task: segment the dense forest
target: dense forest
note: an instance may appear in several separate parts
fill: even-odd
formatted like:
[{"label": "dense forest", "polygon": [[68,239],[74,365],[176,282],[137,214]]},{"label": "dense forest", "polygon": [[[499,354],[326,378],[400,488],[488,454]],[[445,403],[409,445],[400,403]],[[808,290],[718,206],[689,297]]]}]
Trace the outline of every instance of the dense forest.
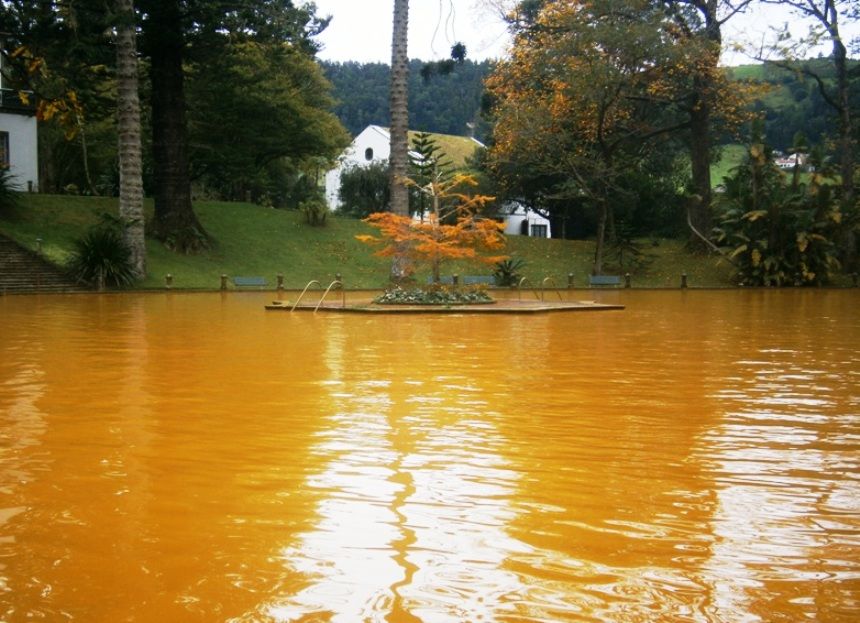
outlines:
[{"label": "dense forest", "polygon": [[[832,112],[821,93],[817,81],[802,72],[804,66],[788,64],[784,66],[770,63],[732,67],[731,74],[737,80],[758,82],[767,86],[766,92],[754,105],[756,111],[763,114],[765,137],[770,145],[776,149],[784,151],[790,148],[797,132],[802,132],[810,144],[821,144],[827,137],[828,130],[832,130]],[[832,64],[827,58],[805,64],[830,85],[834,79]],[[855,81],[852,95],[855,105],[860,105],[860,89]],[[860,62],[848,62],[854,74],[860,73]],[[725,137],[724,142],[730,142],[733,137]]]},{"label": "dense forest", "polygon": [[[484,80],[493,68],[490,61],[476,62],[468,60],[455,66],[454,70],[446,74],[421,75],[426,62],[412,59],[409,68],[409,126],[411,130],[468,136],[474,130],[476,138],[486,138],[487,126],[481,122],[480,109]],[[333,96],[337,103],[334,110],[341,122],[353,136],[371,124],[387,126],[389,117],[388,91],[389,87],[389,66],[381,63],[359,63],[355,62],[337,63],[323,62],[323,69],[333,88]]]}]

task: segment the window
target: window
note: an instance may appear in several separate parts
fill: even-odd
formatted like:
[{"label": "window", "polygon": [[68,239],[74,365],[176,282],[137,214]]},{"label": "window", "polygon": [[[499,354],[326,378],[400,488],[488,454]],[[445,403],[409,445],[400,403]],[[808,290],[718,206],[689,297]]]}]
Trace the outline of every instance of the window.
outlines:
[{"label": "window", "polygon": [[0,168],[4,169],[8,169],[10,165],[9,148],[9,133],[4,131],[0,131]]},{"label": "window", "polygon": [[543,224],[531,224],[530,235],[532,237],[539,237],[546,238],[548,233],[547,229],[547,225]]},{"label": "window", "polygon": [[366,161],[372,161],[373,159],[374,153],[372,148],[368,147],[365,151],[364,156]]}]

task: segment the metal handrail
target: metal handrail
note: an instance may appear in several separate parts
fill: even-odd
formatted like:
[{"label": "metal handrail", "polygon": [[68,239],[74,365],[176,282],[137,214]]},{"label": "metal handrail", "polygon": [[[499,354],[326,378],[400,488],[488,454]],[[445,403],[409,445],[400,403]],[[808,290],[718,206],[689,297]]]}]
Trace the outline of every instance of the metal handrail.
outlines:
[{"label": "metal handrail", "polygon": [[322,287],[321,283],[316,280],[311,280],[305,287],[292,307],[291,311],[295,310],[309,288],[314,284],[318,285],[318,286]]},{"label": "metal handrail", "polygon": [[553,278],[548,276],[543,279],[542,284],[541,297],[541,301],[545,300],[544,299],[544,294],[547,282],[550,282],[555,289],[560,301],[564,301]]},{"label": "metal handrail", "polygon": [[346,301],[345,303],[346,295],[345,290],[341,281],[335,280],[328,286],[319,301],[314,310],[314,313],[316,313],[322,304],[325,298],[331,290],[335,287],[340,287],[342,294],[342,307],[346,307]]}]

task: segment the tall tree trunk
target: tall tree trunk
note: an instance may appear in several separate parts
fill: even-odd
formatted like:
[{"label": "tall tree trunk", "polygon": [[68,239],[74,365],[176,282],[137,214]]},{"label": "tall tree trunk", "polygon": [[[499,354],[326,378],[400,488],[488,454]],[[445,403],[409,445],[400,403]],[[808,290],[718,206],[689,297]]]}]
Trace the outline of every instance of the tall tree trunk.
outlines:
[{"label": "tall tree trunk", "polygon": [[833,40],[833,59],[837,82],[838,122],[840,161],[840,171],[842,179],[842,204],[844,208],[849,209],[853,206],[855,157],[853,127],[851,113],[850,90],[847,61],[847,51],[839,34],[835,7],[832,11],[830,30]]},{"label": "tall tree trunk", "polygon": [[708,237],[711,232],[711,176],[710,172],[711,158],[711,131],[710,104],[703,98],[698,98],[690,114],[690,151],[692,182],[693,188],[697,198],[689,204],[690,213],[689,218],[691,225],[699,235],[694,234],[693,243],[696,247],[701,244],[700,236]]},{"label": "tall tree trunk", "polygon": [[139,280],[146,276],[146,255],[144,226],[140,124],[140,110],[138,88],[138,64],[135,35],[135,20],[133,0],[115,0],[118,17],[116,52],[117,76],[118,153],[120,175],[119,202],[119,214],[125,226],[123,238],[131,251],[134,272]]},{"label": "tall tree trunk", "polygon": [[713,86],[711,77],[716,70],[722,45],[721,25],[717,14],[720,0],[700,0],[694,4],[699,10],[704,21],[704,27],[699,36],[704,37],[707,50],[707,66],[702,69],[694,81],[694,99],[690,114],[690,149],[692,184],[698,200],[690,203],[689,221],[694,230],[691,243],[694,247],[702,248],[702,237],[709,238],[712,229],[711,206],[712,197],[711,184],[712,107],[711,101]]},{"label": "tall tree trunk", "polygon": [[592,274],[597,275],[601,275],[603,271],[603,260],[605,248],[605,238],[608,213],[608,202],[603,198],[599,199],[597,231],[596,240],[595,253]]},{"label": "tall tree trunk", "polygon": [[[408,169],[408,55],[407,51],[408,35],[408,0],[394,0],[390,97],[390,140],[389,175],[391,212],[398,215],[408,216],[408,189],[404,182]],[[392,261],[391,279],[398,282],[407,276],[407,268],[402,254],[397,254]]]},{"label": "tall tree trunk", "polygon": [[148,17],[145,35],[150,61],[154,169],[155,177],[155,235],[169,247],[184,253],[193,253],[208,247],[208,237],[192,209],[184,94],[183,57],[184,41],[179,0],[146,0]]},{"label": "tall tree trunk", "polygon": [[[830,4],[830,22],[828,29],[833,39],[833,59],[837,82],[837,102],[840,161],[841,189],[841,208],[844,215],[849,215],[857,209],[854,204],[855,141],[851,111],[850,88],[847,61],[847,50],[839,34],[836,7]],[[858,240],[853,228],[845,227],[839,241],[840,258],[846,271],[856,272],[858,265]]]}]

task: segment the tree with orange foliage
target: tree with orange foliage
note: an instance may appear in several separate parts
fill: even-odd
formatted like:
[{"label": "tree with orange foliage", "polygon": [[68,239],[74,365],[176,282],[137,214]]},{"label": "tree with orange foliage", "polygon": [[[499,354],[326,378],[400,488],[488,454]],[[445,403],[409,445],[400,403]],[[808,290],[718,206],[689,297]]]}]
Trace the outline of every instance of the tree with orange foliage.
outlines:
[{"label": "tree with orange foliage", "polygon": [[379,236],[367,235],[356,236],[357,240],[380,247],[375,255],[390,258],[402,254],[408,274],[413,274],[418,266],[429,265],[435,284],[440,281],[441,266],[448,261],[466,259],[493,265],[507,256],[501,255],[483,255],[504,248],[505,238],[502,232],[503,225],[491,219],[479,216],[486,204],[495,198],[482,195],[473,195],[467,191],[478,184],[470,175],[458,174],[447,180],[438,175],[423,187],[408,179],[404,182],[430,197],[432,206],[428,215],[420,222],[410,217],[388,212],[373,213],[364,221],[379,230]]},{"label": "tree with orange foliage", "polygon": [[[602,272],[604,238],[612,226],[613,207],[624,193],[623,183],[630,172],[644,168],[667,143],[693,131],[693,111],[701,110],[701,75],[708,73],[708,102],[719,101],[721,118],[740,120],[746,102],[744,89],[734,85],[730,90],[724,74],[716,68],[713,45],[685,34],[661,3],[650,0],[546,0],[528,5],[521,18],[510,17],[516,33],[510,59],[500,63],[486,85],[494,100],[495,124],[489,164],[506,189],[527,188],[532,195],[592,208],[597,216],[597,239],[593,272]],[[708,114],[709,123],[717,113]]]}]

